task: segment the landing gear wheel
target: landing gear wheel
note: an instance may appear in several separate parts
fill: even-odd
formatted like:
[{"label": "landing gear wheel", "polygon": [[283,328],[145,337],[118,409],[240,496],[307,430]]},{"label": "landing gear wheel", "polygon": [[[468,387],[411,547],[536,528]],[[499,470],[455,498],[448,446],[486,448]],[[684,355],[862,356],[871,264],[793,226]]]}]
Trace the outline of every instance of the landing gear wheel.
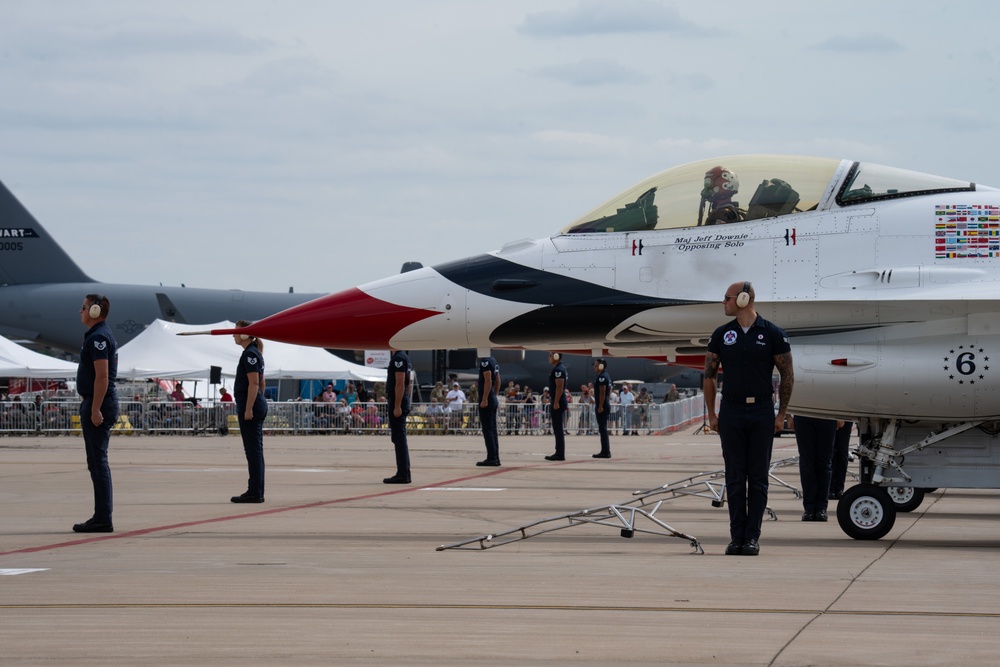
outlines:
[{"label": "landing gear wheel", "polygon": [[897,512],[910,512],[919,507],[923,500],[925,493],[923,489],[914,487],[886,487],[885,489],[895,506]]},{"label": "landing gear wheel", "polygon": [[839,501],[837,507],[838,522],[843,531],[853,539],[864,540],[877,540],[886,535],[893,527],[896,516],[896,507],[886,490],[871,484],[859,484],[847,490]]}]

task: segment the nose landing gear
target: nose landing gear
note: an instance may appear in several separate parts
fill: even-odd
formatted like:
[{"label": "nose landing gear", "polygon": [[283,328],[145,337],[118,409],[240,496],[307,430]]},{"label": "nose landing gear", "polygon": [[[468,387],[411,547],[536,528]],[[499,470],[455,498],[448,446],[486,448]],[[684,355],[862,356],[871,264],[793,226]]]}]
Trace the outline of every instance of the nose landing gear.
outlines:
[{"label": "nose landing gear", "polygon": [[837,516],[840,527],[851,538],[861,540],[878,540],[887,534],[892,528],[895,521],[897,508],[886,489],[866,483],[854,486],[846,491],[837,506]]},{"label": "nose landing gear", "polygon": [[925,489],[914,487],[894,486],[885,488],[895,506],[897,512],[911,512],[921,505],[924,499]]}]

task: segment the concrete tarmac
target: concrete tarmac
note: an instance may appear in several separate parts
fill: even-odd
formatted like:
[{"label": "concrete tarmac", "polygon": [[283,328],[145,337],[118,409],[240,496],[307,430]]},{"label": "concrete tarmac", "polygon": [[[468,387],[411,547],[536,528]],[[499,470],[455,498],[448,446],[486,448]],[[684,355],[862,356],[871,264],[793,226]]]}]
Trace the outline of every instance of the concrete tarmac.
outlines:
[{"label": "concrete tarmac", "polygon": [[[385,486],[380,481],[394,472],[391,445],[386,436],[266,436],[267,494],[263,505],[232,505],[228,498],[245,490],[246,464],[238,437],[113,437],[110,456],[115,487],[115,534],[75,535],[70,526],[91,516],[92,492],[80,437],[7,437],[0,439],[0,582],[0,665],[621,665],[940,665],[996,663],[1000,630],[1000,494],[994,491],[941,490],[929,495],[916,511],[898,515],[893,531],[880,541],[854,541],[836,523],[802,523],[800,500],[772,483],[770,503],[779,520],[765,521],[759,558],[726,556],[728,512],[699,497],[668,500],[657,510],[656,518],[698,539],[707,553],[697,555],[685,539],[640,533],[623,540],[618,529],[593,524],[574,527],[487,550],[440,550],[436,547],[583,509],[632,499],[631,493],[723,467],[717,437],[688,430],[667,436],[612,438],[613,459],[596,461],[597,437],[568,437],[566,463],[544,462],[553,447],[551,437],[501,437],[502,468],[476,468],[484,453],[480,436],[411,436],[412,486]],[[793,437],[775,439],[775,460],[796,454]],[[798,486],[797,468],[779,469],[783,481]]]}]

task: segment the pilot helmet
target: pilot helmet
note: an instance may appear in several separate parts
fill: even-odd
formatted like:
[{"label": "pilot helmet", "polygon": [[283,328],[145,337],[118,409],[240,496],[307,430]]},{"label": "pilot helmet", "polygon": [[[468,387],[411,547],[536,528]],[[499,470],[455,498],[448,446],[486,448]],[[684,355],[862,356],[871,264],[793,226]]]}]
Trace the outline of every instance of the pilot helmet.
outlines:
[{"label": "pilot helmet", "polygon": [[716,166],[706,171],[704,179],[704,188],[701,193],[702,199],[713,200],[727,200],[732,198],[739,190],[739,182],[737,174],[730,169],[722,166]]}]

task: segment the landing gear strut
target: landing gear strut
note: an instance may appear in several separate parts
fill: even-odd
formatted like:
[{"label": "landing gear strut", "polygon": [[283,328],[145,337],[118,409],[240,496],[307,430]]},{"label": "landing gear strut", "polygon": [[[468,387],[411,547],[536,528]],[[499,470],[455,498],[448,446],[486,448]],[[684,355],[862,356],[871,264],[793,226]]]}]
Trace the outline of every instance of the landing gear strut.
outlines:
[{"label": "landing gear strut", "polygon": [[959,423],[945,423],[862,417],[858,421],[860,440],[858,451],[860,484],[846,492],[837,507],[838,522],[845,533],[856,539],[879,539],[891,530],[897,513],[914,511],[934,487],[959,488],[997,488],[1000,453],[1000,422],[967,421]]}]

